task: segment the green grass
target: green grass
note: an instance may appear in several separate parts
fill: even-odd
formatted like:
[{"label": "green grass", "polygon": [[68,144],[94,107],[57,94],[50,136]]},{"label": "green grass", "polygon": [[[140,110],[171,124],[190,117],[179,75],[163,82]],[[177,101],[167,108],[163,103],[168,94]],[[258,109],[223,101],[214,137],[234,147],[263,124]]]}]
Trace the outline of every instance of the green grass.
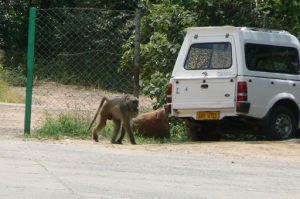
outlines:
[{"label": "green grass", "polygon": [[[90,124],[90,120],[80,115],[75,113],[65,114],[61,114],[57,116],[50,115],[49,113],[45,113],[43,122],[41,127],[31,133],[29,137],[33,138],[44,139],[52,139],[57,140],[69,138],[80,139],[92,139],[91,130],[87,131]],[[106,126],[101,132],[100,139],[105,139],[109,140],[112,130],[112,125],[109,121]]]},{"label": "green grass", "polygon": [[63,139],[67,137],[77,138],[84,139],[90,138],[90,134],[88,131],[89,121],[82,117],[78,115],[72,114],[62,114],[57,117],[51,116],[52,115],[46,113],[44,121],[42,125],[39,129],[34,131],[30,136],[33,137],[40,138],[59,139]]},{"label": "green grass", "polygon": [[[45,118],[42,126],[31,134],[28,136],[30,137],[42,139],[52,139],[57,140],[69,138],[76,139],[85,139],[92,140],[91,131],[87,130],[91,121],[80,115],[72,113],[74,114],[62,114],[58,116],[54,117],[49,114],[45,114]],[[171,138],[158,138],[146,137],[142,135],[138,132],[134,132],[136,141],[139,144],[151,144],[174,143],[182,143],[191,141],[188,132],[187,128],[184,121],[176,119],[170,119],[170,126]],[[251,134],[224,134],[221,139],[223,141],[251,141],[264,140],[262,136]],[[109,142],[111,137],[111,133],[113,128],[112,122],[108,122],[105,128],[99,134],[99,139]],[[126,134],[125,139],[129,142]]]},{"label": "green grass", "polygon": [[3,79],[1,73],[0,76],[0,102],[17,103],[24,103],[24,98],[13,90],[8,85]]},{"label": "green grass", "polygon": [[[80,139],[91,139],[91,131],[88,131],[90,121],[82,116],[75,114],[62,114],[56,117],[50,115],[50,114],[46,113],[44,118],[45,118],[43,123],[40,128],[34,131],[34,132],[28,136],[32,138],[45,139],[52,139],[57,140],[69,138]],[[187,134],[184,130],[185,127],[180,124],[173,123],[175,124],[170,126],[171,132],[171,138],[151,138],[143,136],[137,132],[133,133],[135,134],[136,142],[139,144],[152,144],[169,143],[173,143],[189,141]],[[106,126],[99,135],[99,140],[105,140],[109,141],[110,139],[113,126],[111,122],[108,122]],[[127,136],[126,134],[125,139],[128,140]]]}]

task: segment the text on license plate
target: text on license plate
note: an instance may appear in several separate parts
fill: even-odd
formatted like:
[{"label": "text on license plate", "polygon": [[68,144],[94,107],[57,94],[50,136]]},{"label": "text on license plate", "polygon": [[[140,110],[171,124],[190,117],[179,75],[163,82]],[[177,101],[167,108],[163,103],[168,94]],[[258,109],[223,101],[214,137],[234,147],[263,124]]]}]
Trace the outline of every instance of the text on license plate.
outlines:
[{"label": "text on license plate", "polygon": [[220,116],[220,112],[216,111],[206,111],[204,112],[197,112],[196,115],[196,119],[199,120],[218,120]]}]

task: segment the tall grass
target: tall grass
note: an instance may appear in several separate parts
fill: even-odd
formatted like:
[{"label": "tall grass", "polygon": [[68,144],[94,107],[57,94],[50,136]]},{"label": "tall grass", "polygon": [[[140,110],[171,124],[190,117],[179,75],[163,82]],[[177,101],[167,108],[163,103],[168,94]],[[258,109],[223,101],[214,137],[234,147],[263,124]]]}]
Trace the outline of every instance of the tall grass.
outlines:
[{"label": "tall grass", "polygon": [[24,102],[24,98],[13,90],[13,89],[8,86],[7,82],[3,79],[1,65],[0,66],[0,102],[18,103],[22,103]]},{"label": "tall grass", "polygon": [[2,77],[9,85],[14,86],[18,86],[22,87],[26,86],[26,76],[23,69],[19,67],[15,68],[12,68],[6,69],[2,71]]},{"label": "tall grass", "polygon": [[58,116],[51,116],[50,114],[46,113],[45,112],[45,116],[44,121],[41,127],[35,131],[34,131],[32,135],[33,137],[42,138],[60,139],[68,137],[71,137],[85,139],[89,137],[90,137],[90,133],[88,132],[89,122],[88,120],[78,115],[74,114],[61,114]]}]

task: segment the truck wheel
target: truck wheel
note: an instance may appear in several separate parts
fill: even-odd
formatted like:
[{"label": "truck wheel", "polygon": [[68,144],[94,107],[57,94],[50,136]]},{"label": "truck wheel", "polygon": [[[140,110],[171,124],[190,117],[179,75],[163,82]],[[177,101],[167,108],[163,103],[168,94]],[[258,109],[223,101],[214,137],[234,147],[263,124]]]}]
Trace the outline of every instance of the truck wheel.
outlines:
[{"label": "truck wheel", "polygon": [[187,122],[187,126],[189,131],[189,134],[191,141],[216,141],[220,139],[221,137],[221,135],[220,134],[216,134],[216,126],[215,124],[202,122],[201,123],[191,122]]},{"label": "truck wheel", "polygon": [[289,108],[281,106],[280,106],[273,108],[270,113],[267,123],[266,129],[266,133],[267,139],[272,140],[280,140],[289,139],[295,137],[297,128],[295,115],[293,113]]}]

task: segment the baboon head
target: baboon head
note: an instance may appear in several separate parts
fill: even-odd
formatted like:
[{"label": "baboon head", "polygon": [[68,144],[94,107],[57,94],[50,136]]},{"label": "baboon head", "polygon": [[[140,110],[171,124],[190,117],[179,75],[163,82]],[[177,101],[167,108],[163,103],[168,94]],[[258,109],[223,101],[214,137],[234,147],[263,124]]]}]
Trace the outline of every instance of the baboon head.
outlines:
[{"label": "baboon head", "polygon": [[129,112],[132,114],[132,117],[136,117],[138,114],[139,110],[138,106],[139,108],[139,102],[137,98],[136,97],[132,97],[126,96],[126,101]]}]

